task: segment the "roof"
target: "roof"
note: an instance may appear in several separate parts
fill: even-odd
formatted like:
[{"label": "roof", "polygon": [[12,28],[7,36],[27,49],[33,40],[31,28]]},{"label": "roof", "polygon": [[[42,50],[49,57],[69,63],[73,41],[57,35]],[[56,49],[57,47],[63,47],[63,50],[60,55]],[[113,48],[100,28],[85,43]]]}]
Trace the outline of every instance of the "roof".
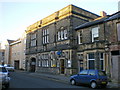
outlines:
[{"label": "roof", "polygon": [[76,7],[82,10],[92,14],[97,16],[100,17],[100,16],[94,13],[82,8],[74,5],[72,4],[70,4],[74,7]]},{"label": "roof", "polygon": [[120,18],[120,11],[112,15],[108,18],[104,21],[106,21],[113,20],[119,18]]},{"label": "roof", "polygon": [[84,28],[94,25],[101,23],[103,23],[106,18],[102,18],[102,19],[97,20],[85,23],[75,28],[75,30]]},{"label": "roof", "polygon": [[13,40],[11,40],[7,39],[7,40],[9,44],[15,41]]},{"label": "roof", "polygon": [[101,18],[101,19],[89,22],[83,24],[75,28],[75,30],[86,28],[97,24],[100,24],[107,21],[113,20],[119,18],[120,18],[120,11],[116,13],[106,17]]}]

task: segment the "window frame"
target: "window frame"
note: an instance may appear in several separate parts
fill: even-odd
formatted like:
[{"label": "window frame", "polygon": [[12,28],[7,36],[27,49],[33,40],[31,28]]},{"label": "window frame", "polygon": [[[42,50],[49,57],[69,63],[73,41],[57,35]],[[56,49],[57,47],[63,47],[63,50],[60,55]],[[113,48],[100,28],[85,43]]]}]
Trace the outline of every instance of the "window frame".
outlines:
[{"label": "window frame", "polygon": [[[99,27],[95,27],[91,29],[92,33],[92,42],[99,41]],[[96,41],[95,38],[98,38]],[[96,30],[98,31],[95,31]],[[94,35],[95,35],[95,36],[94,37]]]},{"label": "window frame", "polygon": [[[104,53],[102,52],[99,53],[100,61],[100,69],[103,70],[104,70],[105,66]],[[101,60],[103,64],[103,66],[101,66]],[[101,59],[101,53],[103,57]]]},{"label": "window frame", "polygon": [[60,41],[68,39],[68,33],[67,29],[63,29],[65,30],[59,30],[57,33],[57,41]]},{"label": "window frame", "polygon": [[[90,60],[91,61],[94,61],[94,67],[93,67],[95,70],[95,53],[88,53],[87,56],[87,66],[90,70],[91,69],[89,65]],[[93,59],[89,58],[89,54],[94,54],[94,58]]]},{"label": "window frame", "polygon": [[83,42],[83,31],[84,30],[78,32],[78,44],[82,44]]},{"label": "window frame", "polygon": [[49,42],[49,29],[43,29],[42,32],[42,43],[44,44],[48,44]]},{"label": "window frame", "polygon": [[37,33],[31,33],[30,42],[30,46],[33,47],[37,46]]}]

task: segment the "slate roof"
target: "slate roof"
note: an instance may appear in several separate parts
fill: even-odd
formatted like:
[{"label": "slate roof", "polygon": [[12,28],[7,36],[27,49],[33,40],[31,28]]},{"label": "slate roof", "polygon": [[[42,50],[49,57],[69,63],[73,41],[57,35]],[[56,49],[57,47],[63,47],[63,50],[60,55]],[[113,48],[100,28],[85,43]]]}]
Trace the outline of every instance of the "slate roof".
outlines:
[{"label": "slate roof", "polygon": [[76,30],[89,27],[90,26],[97,25],[95,24],[100,24],[107,21],[113,20],[119,18],[120,18],[120,11],[110,16],[105,17],[98,20],[93,21],[85,23],[75,28],[75,30]]},{"label": "slate roof", "polygon": [[111,16],[104,21],[106,21],[113,20],[119,18],[120,18],[120,11],[116,13]]}]

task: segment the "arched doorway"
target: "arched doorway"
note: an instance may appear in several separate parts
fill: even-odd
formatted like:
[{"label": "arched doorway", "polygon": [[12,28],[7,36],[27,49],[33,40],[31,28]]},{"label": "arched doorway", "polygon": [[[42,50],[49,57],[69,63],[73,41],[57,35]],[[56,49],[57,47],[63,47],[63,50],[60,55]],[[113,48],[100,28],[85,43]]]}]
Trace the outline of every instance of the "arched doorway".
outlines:
[{"label": "arched doorway", "polygon": [[30,67],[30,72],[35,72],[36,68],[36,58],[31,58]]}]

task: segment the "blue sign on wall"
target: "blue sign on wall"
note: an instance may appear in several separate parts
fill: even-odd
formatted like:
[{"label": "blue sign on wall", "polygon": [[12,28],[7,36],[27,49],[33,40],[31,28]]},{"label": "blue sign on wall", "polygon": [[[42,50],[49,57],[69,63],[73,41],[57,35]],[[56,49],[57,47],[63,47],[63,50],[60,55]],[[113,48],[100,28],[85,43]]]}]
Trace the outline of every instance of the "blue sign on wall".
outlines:
[{"label": "blue sign on wall", "polygon": [[62,51],[58,51],[57,54],[57,55],[61,55],[62,53]]}]

